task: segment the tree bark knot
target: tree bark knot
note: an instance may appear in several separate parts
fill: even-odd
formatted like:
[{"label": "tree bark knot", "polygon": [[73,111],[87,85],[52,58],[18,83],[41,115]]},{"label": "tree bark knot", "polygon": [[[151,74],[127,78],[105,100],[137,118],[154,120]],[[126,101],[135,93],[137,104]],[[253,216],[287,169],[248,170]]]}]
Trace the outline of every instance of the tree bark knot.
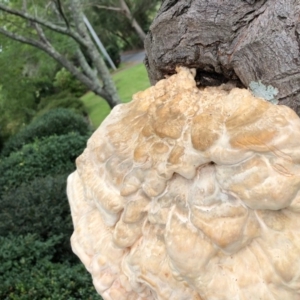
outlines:
[{"label": "tree bark knot", "polygon": [[244,0],[240,1],[232,0],[221,1],[217,0],[207,1],[197,0],[191,1],[177,0],[165,0],[162,5],[151,27],[145,42],[147,67],[150,80],[152,85],[167,75],[174,74],[176,66],[180,65],[197,69],[196,79],[199,85],[219,85],[225,82],[233,82],[239,86],[249,87],[250,82],[260,82],[267,86],[271,85],[279,91],[276,97],[280,104],[288,105],[299,114],[300,110],[300,94],[299,90],[300,82],[300,1],[290,0]]}]

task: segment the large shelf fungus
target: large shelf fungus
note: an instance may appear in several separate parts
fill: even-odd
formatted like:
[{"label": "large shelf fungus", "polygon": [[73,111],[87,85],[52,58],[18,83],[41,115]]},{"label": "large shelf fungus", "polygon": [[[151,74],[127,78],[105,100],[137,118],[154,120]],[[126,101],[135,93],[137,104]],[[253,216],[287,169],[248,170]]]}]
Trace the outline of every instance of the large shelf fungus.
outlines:
[{"label": "large shelf fungus", "polygon": [[192,71],[180,67],[178,73],[135,95],[132,102],[117,106],[90,139],[84,152],[77,160],[77,170],[68,178],[68,193],[74,225],[74,233],[71,239],[73,250],[79,257],[92,275],[95,287],[104,299],[122,300],[129,299],[216,300],[241,299],[300,299],[300,293],[300,121],[299,117],[288,107],[275,105],[254,96],[247,90],[235,88],[229,91],[220,87],[212,87],[199,90],[196,86]]}]

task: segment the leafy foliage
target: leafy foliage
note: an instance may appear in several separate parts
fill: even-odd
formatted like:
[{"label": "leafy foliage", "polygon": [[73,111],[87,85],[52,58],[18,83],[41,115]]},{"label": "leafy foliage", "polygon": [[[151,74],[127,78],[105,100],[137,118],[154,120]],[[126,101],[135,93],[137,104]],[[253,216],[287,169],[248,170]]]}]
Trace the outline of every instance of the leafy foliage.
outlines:
[{"label": "leafy foliage", "polygon": [[48,112],[35,120],[6,144],[5,149],[7,156],[0,157],[0,299],[26,300],[51,299],[88,299],[92,300],[101,299],[95,292],[89,275],[71,251],[70,242],[70,237],[73,231],[69,205],[66,194],[66,180],[69,173],[73,171],[75,167],[74,163],[77,156],[82,153],[89,135],[89,127],[82,116],[77,115],[66,109],[57,109]]},{"label": "leafy foliage", "polygon": [[42,176],[63,174],[72,171],[75,167],[74,163],[76,158],[80,155],[85,147],[88,136],[83,136],[78,133],[72,132],[68,134],[57,136],[52,136],[37,140],[33,143],[25,145],[19,151],[13,152],[7,157],[0,160],[0,185],[2,192],[20,186],[22,182],[29,182],[35,178]]},{"label": "leafy foliage", "polygon": [[0,229],[0,299],[26,300],[37,299],[88,299],[92,300],[101,299],[95,292],[89,275],[71,251],[70,242],[70,237],[73,231],[69,205],[66,195],[66,184],[67,174],[74,170],[74,160],[84,150],[89,134],[89,127],[83,118],[65,109],[59,109],[52,111],[37,119],[16,136],[15,143],[9,155],[0,159]]},{"label": "leafy foliage", "polygon": [[87,91],[87,88],[80,82],[68,71],[64,68],[63,68],[57,72],[55,76],[54,85],[60,91],[68,91],[73,95],[79,97]]},{"label": "leafy foliage", "polygon": [[4,156],[8,156],[12,152],[21,149],[24,145],[32,142],[38,138],[50,136],[55,134],[60,135],[66,134],[71,132],[75,132],[81,135],[85,135],[89,130],[89,126],[85,120],[82,116],[78,115],[67,109],[59,108],[60,109],[51,110],[38,118],[36,118],[33,122],[18,133],[12,137],[6,142],[4,146],[1,154]]},{"label": "leafy foliage", "polygon": [[98,300],[102,298],[97,295],[92,285],[90,276],[81,264],[70,264],[69,262],[57,263],[53,261],[53,249],[56,245],[61,243],[62,236],[53,236],[46,241],[42,241],[35,235],[28,234],[24,236],[14,236],[0,237],[0,298],[6,300],[38,300],[43,299],[48,300],[52,299],[61,300],[73,300],[77,299]]},{"label": "leafy foliage", "polygon": [[87,112],[85,107],[81,100],[80,99],[72,94],[68,91],[64,91],[57,94],[54,94],[50,96],[43,98],[42,99],[38,106],[38,110],[39,110],[35,117],[39,117],[43,115],[53,109],[62,108],[68,109],[79,115],[87,116]]},{"label": "leafy foliage", "polygon": [[5,138],[16,133],[22,127],[30,122],[35,113],[37,103],[41,97],[53,92],[53,77],[56,71],[56,63],[42,52],[27,45],[18,43],[7,38],[1,35],[0,40],[1,45],[0,60],[1,75],[0,78],[0,121],[2,134]]},{"label": "leafy foliage", "polygon": [[24,235],[30,233],[35,234],[44,240],[56,235],[62,235],[63,237],[60,247],[61,257],[68,255],[72,257],[70,245],[70,239],[73,229],[68,200],[66,194],[66,187],[67,173],[66,175],[50,176],[43,178],[37,178],[26,184],[22,184],[18,188],[10,190],[3,194],[0,200],[0,236],[6,236],[10,234],[17,235]]}]

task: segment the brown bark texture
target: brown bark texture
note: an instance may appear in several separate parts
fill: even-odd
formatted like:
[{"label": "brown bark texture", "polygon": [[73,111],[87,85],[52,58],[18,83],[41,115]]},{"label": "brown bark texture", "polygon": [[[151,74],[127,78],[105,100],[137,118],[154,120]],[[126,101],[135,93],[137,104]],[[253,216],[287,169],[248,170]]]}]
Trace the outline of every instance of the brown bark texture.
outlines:
[{"label": "brown bark texture", "polygon": [[151,26],[145,42],[146,56],[145,62],[152,85],[167,75],[175,73],[175,68],[180,65],[197,69],[196,80],[199,86],[214,85],[231,82],[238,86],[248,87],[251,82],[261,82],[266,86],[271,85],[279,90],[276,97],[279,102],[292,108],[300,115],[300,0],[164,0],[157,16]]}]

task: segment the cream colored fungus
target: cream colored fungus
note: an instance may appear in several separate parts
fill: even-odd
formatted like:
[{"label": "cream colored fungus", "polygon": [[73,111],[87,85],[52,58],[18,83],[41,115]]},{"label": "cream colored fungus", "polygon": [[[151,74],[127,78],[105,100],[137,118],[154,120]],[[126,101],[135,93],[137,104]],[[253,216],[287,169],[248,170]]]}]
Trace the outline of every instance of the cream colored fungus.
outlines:
[{"label": "cream colored fungus", "polygon": [[115,300],[155,299],[178,300],[243,300],[300,299],[300,174],[300,118],[286,106],[277,106],[258,98],[253,97],[248,90],[235,88],[230,91],[215,86],[201,90],[197,89],[192,70],[179,68],[178,73],[133,96],[133,101],[116,107],[89,140],[86,150],[77,160],[77,170],[68,178],[68,193],[74,225],[74,232],[71,239],[73,250],[80,258],[92,276],[95,287],[104,299]]}]

